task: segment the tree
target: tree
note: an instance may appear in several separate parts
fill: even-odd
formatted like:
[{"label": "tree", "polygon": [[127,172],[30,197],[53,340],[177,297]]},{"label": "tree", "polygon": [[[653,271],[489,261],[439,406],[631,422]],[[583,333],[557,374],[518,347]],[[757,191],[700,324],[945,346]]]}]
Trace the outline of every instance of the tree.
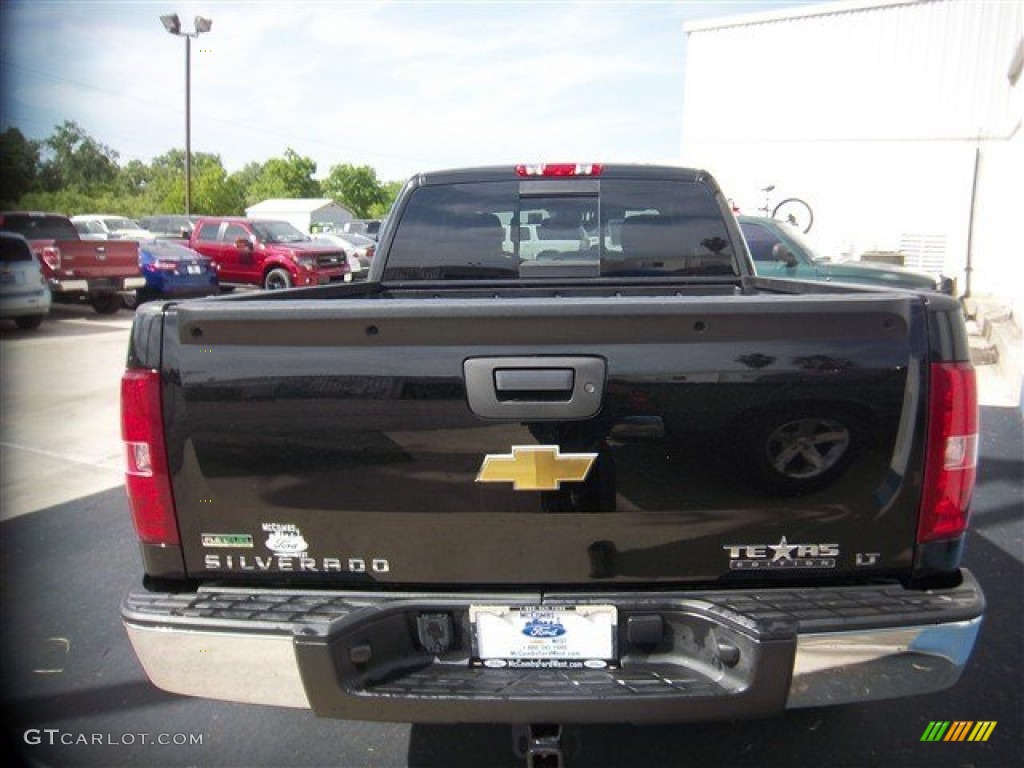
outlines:
[{"label": "tree", "polygon": [[368,216],[371,218],[384,218],[389,212],[404,184],[402,181],[385,182],[382,186],[383,198],[383,202],[373,205],[370,210]]},{"label": "tree", "polygon": [[310,158],[301,156],[289,147],[282,158],[271,158],[262,165],[255,179],[245,192],[245,205],[252,205],[263,200],[274,198],[316,198],[322,194],[320,182],[313,178],[317,167],[315,162]]},{"label": "tree", "polygon": [[[119,165],[119,152],[89,136],[75,121],[65,120],[43,141],[30,141],[14,126],[0,133],[0,206],[22,209],[58,211],[69,215],[106,211],[137,217],[155,213],[172,213],[184,210],[184,150],[172,149],[146,163],[135,159]],[[247,164],[242,170],[228,175],[218,154],[195,152],[192,157],[192,203],[195,213],[213,215],[242,215],[246,207],[269,198],[302,198],[330,196],[353,211],[359,218],[380,218],[386,214],[402,186],[401,182],[380,183],[372,166],[336,165],[323,184],[314,178],[317,168],[316,162],[287,147],[282,157]]]},{"label": "tree", "polygon": [[[197,214],[218,215],[238,215],[244,212],[243,188],[235,179],[235,175],[229,177],[219,155],[195,151],[192,155],[192,212]],[[151,212],[179,212],[184,210],[184,151],[173,149],[154,159],[151,165],[152,174],[145,193]]]},{"label": "tree", "polygon": [[16,127],[10,127],[0,135],[0,202],[6,207],[12,207],[21,197],[37,188],[40,162],[38,142],[28,140]]},{"label": "tree", "polygon": [[118,193],[127,196],[143,196],[154,175],[151,167],[138,160],[132,160],[118,170],[116,185]]},{"label": "tree", "polygon": [[[247,191],[255,185],[261,174],[263,169],[263,164],[257,161],[253,161],[246,164],[242,169],[231,174],[230,179],[239,185],[242,189]],[[248,192],[246,192],[246,205],[260,201],[255,200],[250,203],[248,199]]]},{"label": "tree", "polygon": [[45,189],[54,192],[74,187],[88,193],[108,190],[113,186],[118,174],[117,160],[119,155],[116,151],[92,138],[75,121],[64,121],[42,145],[48,157],[43,163],[41,175]]},{"label": "tree", "polygon": [[350,164],[343,164],[332,167],[328,176],[323,183],[324,194],[348,208],[359,218],[370,218],[374,210],[383,206],[386,200],[386,194],[376,176],[375,170],[368,166],[354,166]]},{"label": "tree", "polygon": [[193,164],[192,193],[193,212],[210,215],[243,215],[245,206],[244,189],[233,177],[229,177],[221,162],[219,155],[197,155]]}]

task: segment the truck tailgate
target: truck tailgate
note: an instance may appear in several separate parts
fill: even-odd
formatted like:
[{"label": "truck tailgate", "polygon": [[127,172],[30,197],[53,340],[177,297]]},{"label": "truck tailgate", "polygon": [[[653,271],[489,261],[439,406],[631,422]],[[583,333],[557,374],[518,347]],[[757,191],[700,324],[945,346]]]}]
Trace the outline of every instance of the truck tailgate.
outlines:
[{"label": "truck tailgate", "polygon": [[138,243],[134,241],[118,241],[112,240],[82,241],[61,240],[55,241],[32,243],[44,262],[48,263],[43,250],[44,245],[59,250],[59,267],[53,271],[56,277],[70,279],[97,279],[126,277],[140,274],[139,266]]},{"label": "truck tailgate", "polygon": [[189,576],[238,581],[291,580],[342,585],[513,585],[708,584],[814,580],[905,574],[912,568],[924,437],[927,333],[923,299],[894,293],[854,295],[475,299],[458,297],[192,303],[166,309],[164,332],[164,415],[179,533]]}]

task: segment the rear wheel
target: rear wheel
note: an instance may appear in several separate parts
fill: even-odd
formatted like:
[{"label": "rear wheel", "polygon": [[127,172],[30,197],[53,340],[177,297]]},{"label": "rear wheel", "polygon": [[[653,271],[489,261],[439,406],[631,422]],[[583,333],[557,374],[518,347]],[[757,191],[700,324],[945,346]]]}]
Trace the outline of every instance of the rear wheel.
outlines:
[{"label": "rear wheel", "polygon": [[269,271],[264,278],[264,288],[267,290],[275,290],[286,289],[292,287],[292,281],[291,276],[288,271],[282,268],[276,268]]},{"label": "rear wheel", "polygon": [[120,295],[116,294],[111,294],[93,297],[89,303],[98,314],[107,315],[116,313],[122,306],[122,300]]},{"label": "rear wheel", "polygon": [[22,330],[33,330],[39,327],[44,319],[44,315],[32,315],[13,318],[17,327]]},{"label": "rear wheel", "polygon": [[136,291],[122,296],[122,303],[125,308],[130,309],[136,309],[138,306],[146,301],[141,291]]}]

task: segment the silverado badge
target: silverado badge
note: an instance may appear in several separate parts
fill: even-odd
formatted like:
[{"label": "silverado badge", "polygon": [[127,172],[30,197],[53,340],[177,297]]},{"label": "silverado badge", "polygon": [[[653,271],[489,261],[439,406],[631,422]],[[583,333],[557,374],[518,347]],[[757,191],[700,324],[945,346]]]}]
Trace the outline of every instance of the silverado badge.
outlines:
[{"label": "silverado badge", "polygon": [[597,453],[560,453],[559,446],[513,446],[510,454],[499,455],[489,454],[485,456],[477,477],[476,482],[511,482],[515,491],[558,491],[562,482],[580,482],[585,480],[596,458]]}]

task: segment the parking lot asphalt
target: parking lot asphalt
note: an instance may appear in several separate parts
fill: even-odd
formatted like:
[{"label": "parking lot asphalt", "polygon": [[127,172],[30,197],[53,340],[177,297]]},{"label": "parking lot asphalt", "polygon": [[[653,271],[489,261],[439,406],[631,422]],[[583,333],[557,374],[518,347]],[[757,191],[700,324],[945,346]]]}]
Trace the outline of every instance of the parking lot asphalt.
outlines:
[{"label": "parking lot asphalt", "polygon": [[2,388],[0,456],[0,520],[5,520],[120,485],[123,481],[122,451],[119,430],[119,385],[133,314],[124,310],[113,316],[99,316],[88,307],[56,305],[47,321],[37,331],[15,331],[13,324],[4,323],[0,331],[0,382]]}]

